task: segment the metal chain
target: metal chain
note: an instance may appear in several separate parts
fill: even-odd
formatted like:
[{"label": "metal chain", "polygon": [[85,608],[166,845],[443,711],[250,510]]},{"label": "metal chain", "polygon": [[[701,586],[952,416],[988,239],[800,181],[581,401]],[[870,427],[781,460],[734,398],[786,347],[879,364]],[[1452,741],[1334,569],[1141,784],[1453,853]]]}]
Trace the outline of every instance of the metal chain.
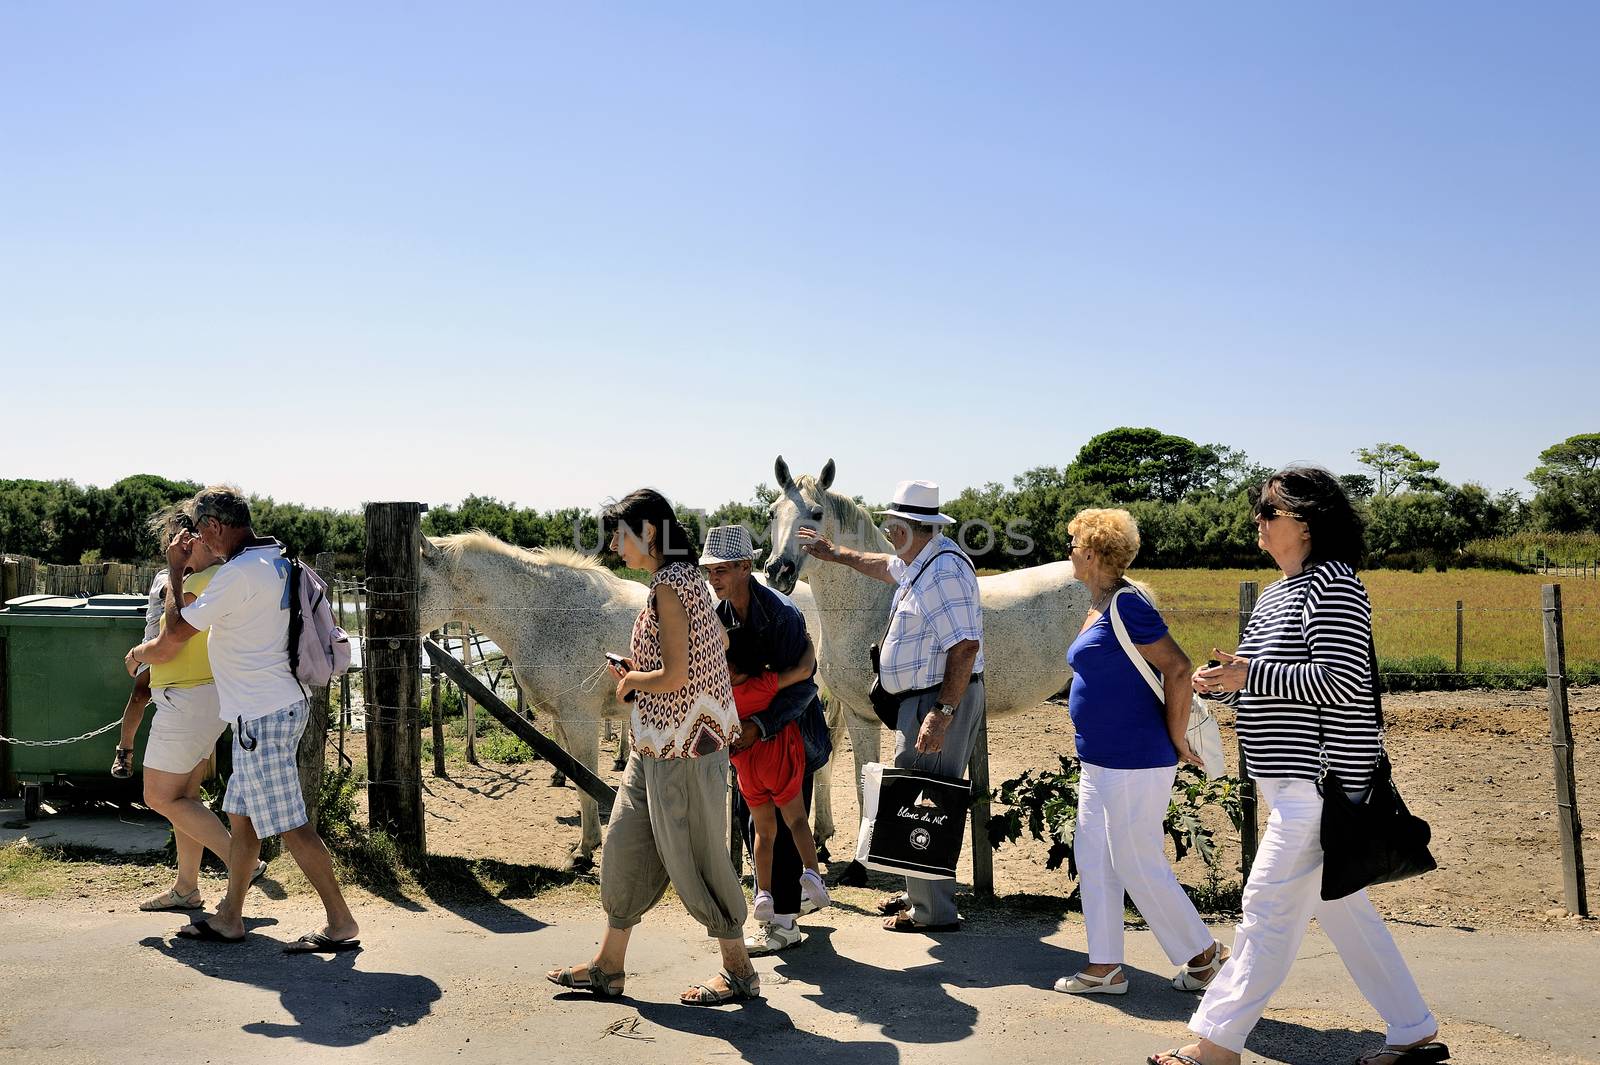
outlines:
[{"label": "metal chain", "polygon": [[122,719],[120,716],[95,730],[76,737],[66,739],[44,740],[25,740],[0,735],[0,742],[25,747],[52,747],[70,744],[93,738],[102,734],[121,724]]}]

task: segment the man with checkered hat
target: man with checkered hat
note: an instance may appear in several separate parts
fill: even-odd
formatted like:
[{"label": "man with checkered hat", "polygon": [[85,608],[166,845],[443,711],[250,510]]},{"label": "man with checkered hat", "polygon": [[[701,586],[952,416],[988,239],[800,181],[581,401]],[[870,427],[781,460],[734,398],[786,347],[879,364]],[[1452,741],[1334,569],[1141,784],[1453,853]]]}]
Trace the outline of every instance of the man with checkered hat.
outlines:
[{"label": "man with checkered hat", "polygon": [[[807,756],[801,792],[807,811],[811,808],[812,774],[828,761],[832,748],[814,675],[817,659],[802,616],[790,599],[756,581],[751,571],[755,553],[749,530],[738,524],[709,529],[700,563],[718,600],[717,613],[728,632],[730,662],[745,674],[777,673],[779,689],[768,708],[742,721],[742,732],[733,749],[738,752],[778,737],[789,723],[798,721]],[[796,922],[804,907],[799,884],[803,864],[783,818],[777,818],[771,885],[757,884],[757,889],[772,892],[774,918],[761,923],[745,945],[752,954],[772,953],[802,943],[805,939]],[[754,822],[742,795],[736,790],[735,818],[742,825],[748,851],[754,854]]]},{"label": "man with checkered hat", "polygon": [[[941,529],[955,520],[940,512],[938,484],[912,479],[898,483],[884,528],[895,554],[863,553],[834,545],[804,526],[798,534],[811,557],[844,565],[896,587],[878,660],[879,680],[884,690],[899,698],[894,766],[963,779],[985,712],[982,616],[977,577],[971,560]],[[887,930],[902,932],[960,931],[955,901],[956,881],[907,878],[907,892],[887,897],[879,906]]]}]

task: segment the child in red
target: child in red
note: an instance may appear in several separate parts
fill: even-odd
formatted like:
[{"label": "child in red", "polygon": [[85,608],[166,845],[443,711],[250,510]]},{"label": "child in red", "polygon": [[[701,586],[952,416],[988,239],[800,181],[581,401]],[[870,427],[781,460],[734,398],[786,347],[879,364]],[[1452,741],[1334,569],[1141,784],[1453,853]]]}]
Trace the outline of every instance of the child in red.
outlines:
[{"label": "child in red", "polygon": [[[731,755],[740,790],[751,812],[755,835],[754,856],[757,878],[753,914],[757,921],[772,922],[776,916],[770,889],[777,818],[782,815],[804,867],[800,880],[802,894],[820,908],[830,904],[829,894],[818,869],[816,849],[801,793],[806,767],[806,756],[798,722],[791,721],[774,737]],[[777,673],[742,674],[729,663],[735,703],[741,722],[767,709],[778,691]]]}]

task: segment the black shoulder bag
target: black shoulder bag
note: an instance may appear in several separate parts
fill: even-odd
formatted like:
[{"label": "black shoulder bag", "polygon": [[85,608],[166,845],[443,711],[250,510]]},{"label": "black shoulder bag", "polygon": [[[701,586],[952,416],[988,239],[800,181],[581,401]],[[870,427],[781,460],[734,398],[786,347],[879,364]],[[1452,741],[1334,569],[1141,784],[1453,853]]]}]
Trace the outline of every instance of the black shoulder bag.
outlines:
[{"label": "black shoulder bag", "polygon": [[[934,689],[916,689],[893,693],[886,691],[881,682],[880,667],[881,647],[893,622],[893,609],[883,637],[868,650],[873,674],[873,681],[869,690],[869,698],[875,713],[885,726],[892,731],[898,727],[899,707],[905,699]],[[954,555],[967,559],[962,552],[955,550],[944,550],[936,554],[926,562],[909,583],[907,593],[938,558],[944,555]]]},{"label": "black shoulder bag", "polygon": [[1363,801],[1351,799],[1337,773],[1328,766],[1325,742],[1319,713],[1319,741],[1322,745],[1323,769],[1316,785],[1324,800],[1321,825],[1324,860],[1320,895],[1326,901],[1341,899],[1370,886],[1410,878],[1436,869],[1436,863],[1428,848],[1432,830],[1425,820],[1410,814],[1392,779],[1390,762],[1382,746],[1383,720],[1375,646],[1368,640],[1374,703],[1380,738],[1380,752],[1372,774],[1370,787]]}]

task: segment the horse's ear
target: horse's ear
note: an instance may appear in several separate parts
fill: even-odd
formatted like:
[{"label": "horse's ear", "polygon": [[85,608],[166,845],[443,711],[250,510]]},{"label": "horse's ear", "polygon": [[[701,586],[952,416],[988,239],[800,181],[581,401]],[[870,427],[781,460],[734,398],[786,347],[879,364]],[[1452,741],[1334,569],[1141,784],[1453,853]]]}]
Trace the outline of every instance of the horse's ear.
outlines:
[{"label": "horse's ear", "polygon": [[836,472],[836,467],[834,459],[830,458],[822,469],[819,480],[819,486],[825,490],[829,488],[834,480]]},{"label": "horse's ear", "polygon": [[787,490],[794,485],[789,466],[780,454],[776,460],[774,469],[777,483],[780,490]]},{"label": "horse's ear", "polygon": [[442,551],[432,539],[422,534],[419,538],[422,557],[432,560],[436,560],[442,556]]}]

